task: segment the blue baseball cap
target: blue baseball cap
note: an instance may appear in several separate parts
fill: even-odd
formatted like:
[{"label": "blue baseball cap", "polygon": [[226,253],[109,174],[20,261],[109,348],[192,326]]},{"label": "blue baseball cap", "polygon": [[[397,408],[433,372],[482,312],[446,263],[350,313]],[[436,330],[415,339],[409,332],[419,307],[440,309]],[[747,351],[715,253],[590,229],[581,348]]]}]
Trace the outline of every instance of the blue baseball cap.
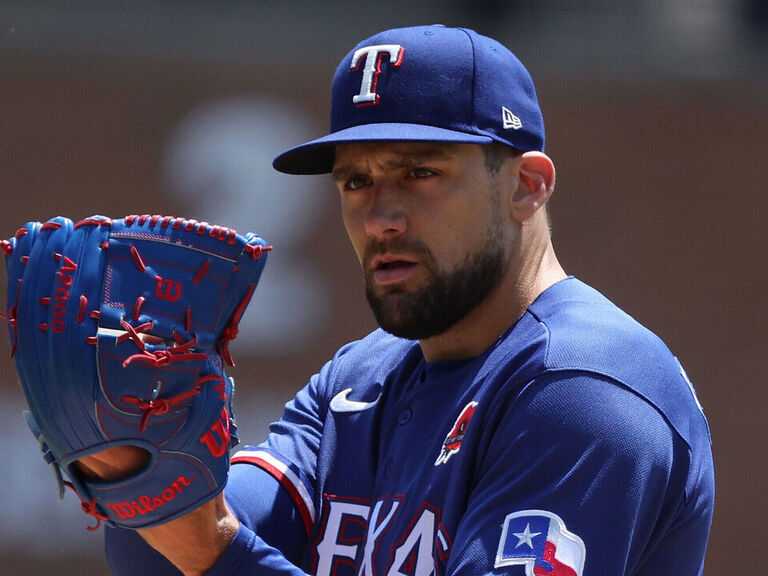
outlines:
[{"label": "blue baseball cap", "polygon": [[330,134],[290,149],[275,158],[273,165],[276,170],[290,174],[322,174],[332,172],[336,145],[345,143],[395,141],[425,141],[484,144],[496,141],[523,151],[544,150],[544,125],[531,76],[516,56],[498,42],[468,29],[432,25],[386,30],[360,43],[341,61],[333,79],[330,126]]}]

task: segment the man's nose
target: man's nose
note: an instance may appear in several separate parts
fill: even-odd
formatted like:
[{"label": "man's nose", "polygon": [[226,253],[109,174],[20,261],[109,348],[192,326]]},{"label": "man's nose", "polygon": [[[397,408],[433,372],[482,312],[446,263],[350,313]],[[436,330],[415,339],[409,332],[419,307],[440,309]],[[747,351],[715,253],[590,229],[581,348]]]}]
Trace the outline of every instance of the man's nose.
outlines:
[{"label": "man's nose", "polygon": [[402,192],[397,190],[394,185],[380,185],[372,193],[371,201],[365,219],[366,233],[371,237],[380,238],[401,234],[406,230],[407,226],[406,212],[401,197]]}]

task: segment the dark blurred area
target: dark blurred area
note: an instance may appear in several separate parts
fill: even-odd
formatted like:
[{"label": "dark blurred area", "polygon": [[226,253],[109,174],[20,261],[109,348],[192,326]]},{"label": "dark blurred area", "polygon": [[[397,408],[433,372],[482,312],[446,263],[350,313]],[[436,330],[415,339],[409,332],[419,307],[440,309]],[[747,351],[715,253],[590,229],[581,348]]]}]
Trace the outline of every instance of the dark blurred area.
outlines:
[{"label": "dark blurred area", "polygon": [[[768,4],[761,0],[424,1],[366,4],[344,0],[267,2],[157,1],[46,2],[0,2],[0,237],[10,237],[23,223],[62,214],[77,219],[91,215],[164,214],[189,217],[260,233],[276,246],[232,352],[239,365],[229,373],[237,380],[236,412],[243,441],[257,443],[288,400],[341,344],[363,335],[375,325],[365,303],[358,265],[344,233],[330,178],[279,176],[270,167],[271,158],[285,148],[326,132],[330,82],[336,64],[354,44],[385,27],[438,23],[471,27],[504,43],[526,62],[536,82],[547,126],[547,150],[558,168],[558,186],[551,204],[555,246],[567,271],[589,282],[662,337],[687,368],[711,424],[719,495],[705,574],[731,574],[735,569],[734,550],[760,550],[767,528],[765,514],[768,323],[764,309],[768,284],[768,37]],[[21,415],[23,401],[5,338],[0,345],[0,482],[7,496],[0,512],[0,576],[109,574],[102,552],[102,532],[86,532],[88,521],[71,493],[57,505],[54,482]]]}]

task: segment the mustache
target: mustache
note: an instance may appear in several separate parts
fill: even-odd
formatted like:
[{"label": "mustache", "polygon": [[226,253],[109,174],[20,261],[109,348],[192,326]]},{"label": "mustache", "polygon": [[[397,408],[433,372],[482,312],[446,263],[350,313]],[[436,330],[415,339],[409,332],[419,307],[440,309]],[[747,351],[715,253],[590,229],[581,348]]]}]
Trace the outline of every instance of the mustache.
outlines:
[{"label": "mustache", "polygon": [[431,250],[422,242],[418,240],[399,237],[385,240],[371,239],[365,249],[363,257],[363,264],[366,269],[370,266],[373,259],[377,256],[390,252],[398,254],[408,254],[417,257],[429,259],[434,259]]}]

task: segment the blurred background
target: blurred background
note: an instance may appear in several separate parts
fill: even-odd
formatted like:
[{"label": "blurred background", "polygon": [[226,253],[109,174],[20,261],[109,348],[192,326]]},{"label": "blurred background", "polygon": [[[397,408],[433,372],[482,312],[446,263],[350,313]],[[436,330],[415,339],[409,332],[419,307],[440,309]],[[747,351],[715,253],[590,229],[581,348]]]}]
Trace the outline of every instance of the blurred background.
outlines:
[{"label": "blurred background", "polygon": [[[335,192],[328,177],[285,177],[271,170],[271,159],[284,148],[326,133],[330,82],[336,64],[355,43],[385,27],[436,23],[467,26],[498,39],[519,55],[534,75],[547,125],[547,151],[558,167],[558,186],[551,204],[555,245],[567,271],[594,285],[661,336],[686,366],[710,420],[717,471],[718,497],[706,574],[733,574],[738,551],[761,549],[766,532],[768,320],[765,311],[768,263],[768,3],[763,0],[407,0],[367,3],[349,0],[257,1],[112,0],[60,2],[29,0],[0,3],[0,237],[10,237],[23,223],[62,214],[77,219],[92,215],[171,214],[259,232],[276,247],[232,351],[239,365],[230,372],[238,382],[236,405],[242,439],[256,444],[287,401],[340,345],[375,327],[365,302],[357,263],[343,231]],[[23,403],[5,337],[0,343],[0,485],[6,498],[0,509],[0,576],[108,574],[102,551],[102,531],[91,533],[73,495],[57,505],[53,479],[21,417]]]}]

